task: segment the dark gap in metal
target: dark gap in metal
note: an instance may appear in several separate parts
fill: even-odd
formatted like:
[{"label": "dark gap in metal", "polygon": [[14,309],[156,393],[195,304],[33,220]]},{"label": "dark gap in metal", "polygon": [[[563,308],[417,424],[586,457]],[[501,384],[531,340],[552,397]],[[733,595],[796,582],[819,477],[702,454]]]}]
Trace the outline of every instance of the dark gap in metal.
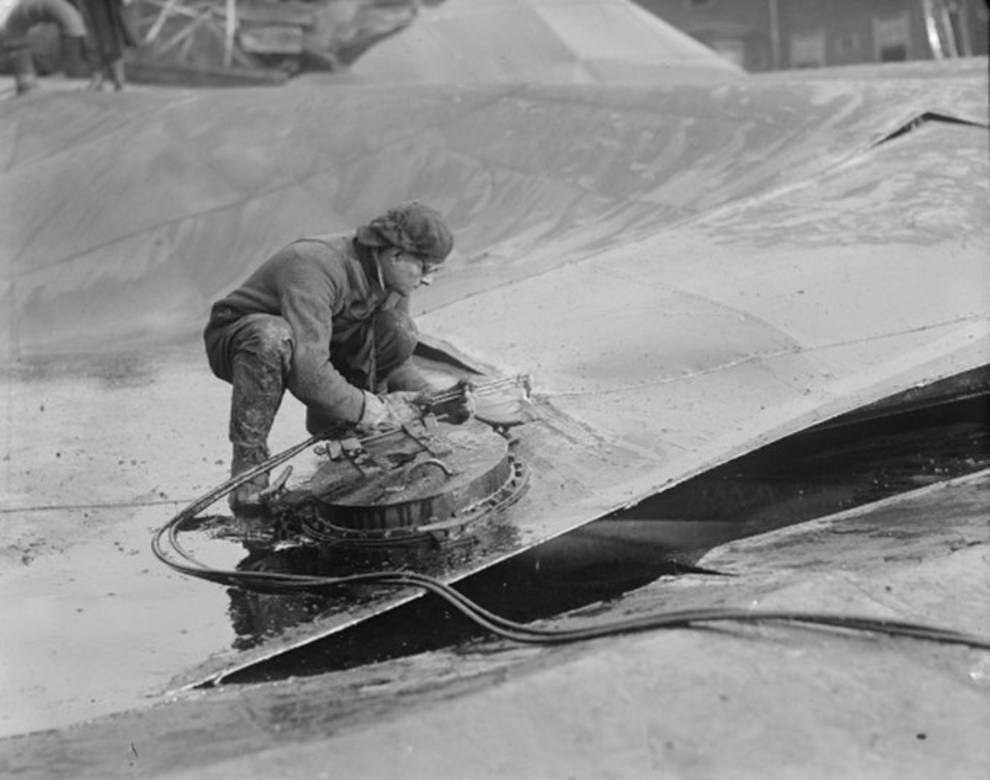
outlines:
[{"label": "dark gap in metal", "polygon": [[984,128],[988,128],[988,124],[936,112],[929,111],[920,113],[896,129],[874,143],[874,147],[895,139],[915,129],[928,122],[938,122]]},{"label": "dark gap in metal", "polygon": [[[720,544],[869,503],[902,492],[990,467],[990,370],[989,366],[906,392],[757,450],[625,509],[545,543],[459,582],[456,587],[489,609],[517,621],[529,621],[584,607],[607,609],[607,603],[660,577],[700,571],[695,565],[707,550]],[[438,598],[426,596],[325,638],[230,674],[224,682],[254,682],[330,672],[450,646],[485,635]],[[231,619],[244,649],[318,615],[328,602],[318,595],[266,595],[230,589]],[[296,549],[268,564],[285,571],[321,573],[316,552]]]}]

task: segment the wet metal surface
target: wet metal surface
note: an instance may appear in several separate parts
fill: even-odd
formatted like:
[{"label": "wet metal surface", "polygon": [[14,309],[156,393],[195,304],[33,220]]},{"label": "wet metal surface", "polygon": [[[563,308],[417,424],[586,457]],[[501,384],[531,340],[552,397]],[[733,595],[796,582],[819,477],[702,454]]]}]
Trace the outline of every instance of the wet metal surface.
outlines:
[{"label": "wet metal surface", "polygon": [[[609,468],[618,463],[644,463],[644,455],[619,445],[604,441],[538,401],[533,404],[531,421],[516,429],[513,453],[532,475],[527,489],[513,505],[493,519],[492,530],[487,542],[470,550],[451,550],[452,557],[439,556],[444,569],[431,572],[448,582],[456,581],[520,552],[558,533],[563,528],[578,526],[591,517],[600,501],[599,492],[608,486]],[[203,664],[177,677],[169,687],[183,687],[208,682],[271,657],[305,645],[418,597],[420,592],[412,588],[379,590],[374,596],[344,610],[321,613],[311,625],[289,627],[274,640],[238,653],[217,653]]]},{"label": "wet metal surface", "polygon": [[[978,777],[990,759],[986,735],[990,722],[990,668],[987,653],[912,641],[781,627],[726,628],[719,630],[671,630],[550,648],[522,647],[495,640],[271,685],[225,686],[186,694],[166,703],[60,730],[0,741],[0,769],[15,777],[123,777],[168,775],[198,780],[236,777],[317,776],[328,768],[344,777],[384,777],[461,778],[467,765],[479,776],[584,776],[593,770],[630,777],[692,774],[766,776],[770,766],[781,776],[853,777],[868,767],[880,776]],[[830,517],[724,545],[705,557],[708,565],[733,571],[735,577],[687,576],[661,579],[609,602],[550,621],[549,626],[574,626],[669,608],[715,605],[850,612],[935,623],[977,632],[985,628],[990,601],[986,588],[988,568],[987,504],[990,470]]]},{"label": "wet metal surface", "polygon": [[[783,440],[720,467],[586,528],[590,532],[597,527],[639,520],[731,525],[733,537],[747,536],[838,512],[940,481],[981,470],[990,464],[990,396],[985,395],[840,427],[821,428]],[[710,538],[674,543],[674,551],[688,554],[727,540],[715,531]]]},{"label": "wet metal surface", "polygon": [[[175,671],[229,645],[234,637],[223,592],[171,572],[153,559],[148,546],[149,535],[183,504],[224,477],[230,452],[221,438],[208,433],[227,401],[224,389],[207,382],[208,370],[187,363],[181,349],[163,348],[113,356],[82,356],[24,363],[0,379],[0,395],[7,404],[6,450],[2,464],[5,492],[0,519],[0,611],[4,628],[0,637],[0,734],[55,727],[157,698]],[[302,429],[302,413],[288,404],[272,439],[276,446],[296,435],[292,421]]]},{"label": "wet metal surface", "polygon": [[[0,241],[0,343],[5,351],[4,556],[4,608],[12,618],[3,646],[8,731],[110,711],[231,644],[229,620],[197,612],[221,597],[216,588],[161,572],[138,538],[227,473],[226,388],[210,375],[195,337],[210,303],[276,247],[300,235],[354,227],[394,201],[420,197],[446,212],[459,240],[442,280],[415,303],[424,337],[493,375],[530,372],[546,416],[532,430],[535,483],[519,529],[521,546],[532,545],[636,502],[754,449],[878,399],[985,363],[990,334],[985,286],[987,135],[981,128],[927,122],[877,147],[876,143],[927,112],[986,117],[986,61],[942,79],[746,80],[729,84],[665,83],[647,88],[522,86],[334,89],[301,84],[282,90],[181,91],[42,94],[0,105],[5,151],[0,181],[0,209],[13,216]],[[91,665],[72,679],[68,653],[95,659],[105,644],[109,624],[130,664]],[[282,412],[272,449],[298,441],[304,426],[291,402]],[[163,603],[182,603],[182,618],[167,623]],[[127,343],[134,353],[114,363],[106,353]],[[48,364],[27,363],[28,355],[50,356]],[[42,599],[20,620],[18,608]]]},{"label": "wet metal surface", "polygon": [[[650,500],[546,542],[459,583],[458,589],[493,611],[514,620],[528,621],[614,598],[661,577],[694,571],[693,566],[709,549],[723,543],[849,509],[990,467],[990,395],[798,436],[767,447],[678,486]],[[438,600],[426,597],[395,612],[382,614],[344,632],[229,676],[226,681],[253,681],[320,673],[441,647],[485,634]],[[230,588],[231,610],[242,646],[248,646],[327,610],[340,609],[340,602],[322,597],[253,594]],[[295,551],[263,558],[268,569],[329,576],[340,572],[314,552]]]},{"label": "wet metal surface", "polygon": [[[184,503],[224,478],[228,454],[223,441],[213,434],[218,409],[226,408],[225,389],[207,381],[207,368],[187,366],[184,351],[163,350],[151,361],[145,356],[82,362],[89,367],[78,374],[70,361],[26,367],[3,391],[21,415],[5,465],[11,505],[2,515],[4,538],[0,608],[5,626],[0,645],[4,705],[0,733],[9,734],[57,726],[155,700],[180,670],[197,668],[211,654],[257,644],[259,638],[290,624],[305,624],[326,607],[317,599],[294,605],[280,597],[246,597],[172,573],[154,560],[147,548],[149,534]],[[611,528],[594,526],[502,571],[506,579],[476,586],[475,597],[521,618],[520,595],[537,589],[548,595],[548,609],[561,609],[644,583],[666,571],[651,564],[675,549],[689,562],[695,551],[737,533],[730,519],[685,522],[680,510],[656,515],[646,537],[634,516],[630,536],[619,522]],[[454,626],[428,635],[415,617],[392,628],[400,649],[446,644],[472,634],[470,628],[433,607],[429,619]],[[373,620],[314,666],[359,664],[369,653],[394,654],[397,646],[384,644]],[[275,449],[297,441],[303,413],[288,401],[272,438]],[[905,455],[890,438],[888,444],[918,481],[949,475],[921,456]],[[212,548],[211,564],[235,566],[250,556],[241,544],[224,544]],[[756,487],[771,503],[750,516],[758,521],[780,522],[771,505],[782,484],[778,475],[769,487]],[[203,437],[182,448],[193,456],[163,461],[160,456],[192,431]],[[107,464],[112,477],[93,483],[80,464]],[[182,398],[182,418],[157,414],[154,403],[174,410],[173,396]],[[109,426],[98,389],[112,397],[115,425]],[[964,458],[950,448],[949,461],[968,469]],[[791,511],[813,502],[808,495],[791,503]],[[833,495],[845,501],[854,491],[845,486]],[[858,473],[856,483],[870,491],[870,481]],[[912,441],[930,444],[934,437],[918,434]],[[620,561],[625,581],[615,581]],[[793,500],[795,485],[783,487]]]}]

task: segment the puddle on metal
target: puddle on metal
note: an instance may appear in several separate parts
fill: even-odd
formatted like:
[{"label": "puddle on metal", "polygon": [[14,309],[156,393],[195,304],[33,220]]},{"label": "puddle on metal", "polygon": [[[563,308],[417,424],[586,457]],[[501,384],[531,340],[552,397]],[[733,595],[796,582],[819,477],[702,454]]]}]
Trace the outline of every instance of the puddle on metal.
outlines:
[{"label": "puddle on metal", "polygon": [[[706,551],[719,544],[855,507],[929,484],[990,467],[990,394],[983,394],[865,420],[861,414],[792,437],[739,458],[656,496],[529,550],[458,583],[458,589],[487,608],[515,621],[528,621],[612,599],[663,576],[698,570],[693,566]],[[229,682],[252,682],[328,672],[448,646],[485,635],[482,631],[435,597],[424,597],[319,641],[285,653],[224,678]],[[333,605],[327,598],[314,595],[268,595],[229,589],[230,613],[236,635],[235,646],[248,647],[293,625],[307,621]],[[261,564],[249,554],[240,564],[311,574],[340,574],[333,561],[312,550],[268,554]]]}]

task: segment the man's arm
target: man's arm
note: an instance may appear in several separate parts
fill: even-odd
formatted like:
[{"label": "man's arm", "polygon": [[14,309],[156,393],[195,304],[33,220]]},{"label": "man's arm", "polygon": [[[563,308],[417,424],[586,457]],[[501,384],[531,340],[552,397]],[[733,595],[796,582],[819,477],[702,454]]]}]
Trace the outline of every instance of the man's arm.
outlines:
[{"label": "man's arm", "polygon": [[331,363],[329,346],[332,334],[332,316],[340,293],[338,285],[317,262],[297,253],[295,261],[286,264],[278,273],[277,282],[279,287],[281,314],[289,322],[295,339],[292,364],[288,379],[288,388],[298,399],[324,416],[353,423],[361,419],[365,403],[363,391],[347,382]]},{"label": "man's arm", "polygon": [[435,393],[439,390],[430,383],[418,368],[414,364],[410,358],[402,363],[387,376],[387,388],[388,392],[403,391],[410,391],[422,393],[429,395]]},{"label": "man's arm", "polygon": [[[410,357],[401,363],[384,378],[388,392],[404,391],[421,393],[427,395],[435,393],[438,389],[429,382],[423,374],[415,365]],[[408,331],[418,341],[418,332],[409,311],[409,297],[401,297],[395,305],[395,318],[396,326]]]}]

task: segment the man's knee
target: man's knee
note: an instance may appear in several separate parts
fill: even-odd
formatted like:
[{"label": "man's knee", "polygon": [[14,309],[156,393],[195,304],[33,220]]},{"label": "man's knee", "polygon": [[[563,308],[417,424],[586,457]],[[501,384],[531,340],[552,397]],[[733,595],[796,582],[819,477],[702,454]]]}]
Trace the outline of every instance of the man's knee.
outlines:
[{"label": "man's knee", "polygon": [[250,327],[246,329],[238,347],[240,351],[244,351],[267,357],[283,357],[291,354],[293,334],[290,326],[287,321],[280,317],[260,315],[256,321],[251,323]]},{"label": "man's knee", "polygon": [[237,341],[233,358],[233,382],[243,377],[243,370],[253,375],[250,382],[281,398],[285,380],[291,370],[292,348],[292,331],[288,323],[280,317],[259,315],[257,320],[248,327]]},{"label": "man's knee", "polygon": [[209,325],[204,333],[207,355],[214,374],[225,381],[231,381],[235,363],[244,363],[271,368],[278,367],[281,372],[287,375],[291,366],[293,338],[291,327],[283,318],[272,315],[253,314],[245,316],[226,325]]}]

